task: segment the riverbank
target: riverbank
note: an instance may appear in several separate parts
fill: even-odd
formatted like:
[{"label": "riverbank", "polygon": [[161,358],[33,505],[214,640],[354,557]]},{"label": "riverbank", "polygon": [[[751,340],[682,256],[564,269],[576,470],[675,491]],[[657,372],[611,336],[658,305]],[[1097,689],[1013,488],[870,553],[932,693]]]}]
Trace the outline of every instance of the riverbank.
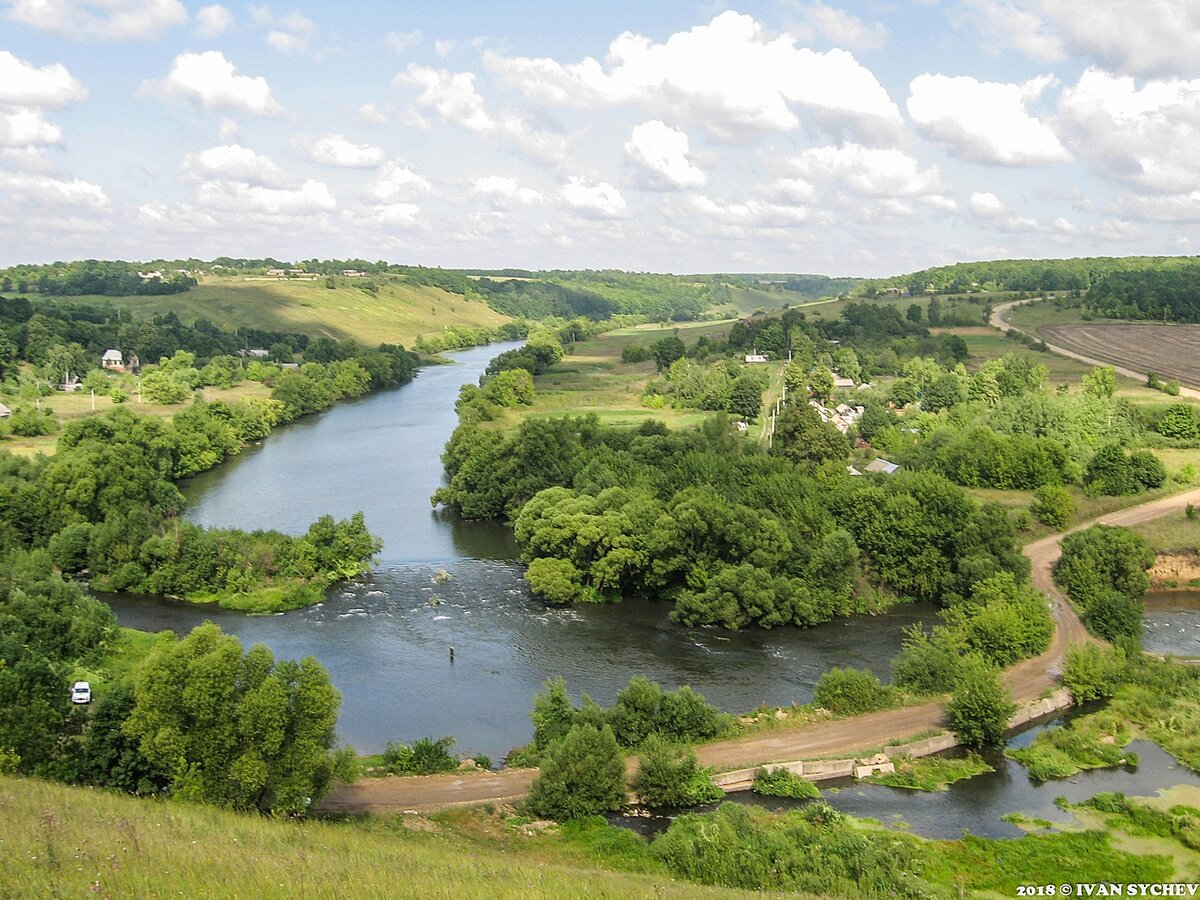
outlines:
[{"label": "riverbank", "polygon": [[[765,764],[800,764],[831,759],[858,759],[893,742],[944,730],[944,707],[939,701],[820,723],[801,729],[788,729],[696,747],[699,764],[721,770],[751,770]],[[1056,628],[1048,649],[1040,656],[1022,661],[1006,670],[1003,680],[1017,702],[1025,705],[1042,701],[1056,691],[1067,647],[1093,641],[1071,606],[1054,585],[1051,572],[1061,552],[1060,541],[1066,534],[1097,524],[1130,526],[1185,508],[1187,504],[1200,502],[1200,489],[1193,490],[1109,514],[1024,546],[1023,551],[1031,559],[1033,584],[1051,599]],[[323,799],[318,810],[332,813],[401,812],[407,809],[427,810],[523,797],[536,774],[536,770],[504,770],[484,775],[425,776],[371,780],[337,788]],[[1025,713],[1031,719],[1052,711],[1044,708],[1040,713]]]}]

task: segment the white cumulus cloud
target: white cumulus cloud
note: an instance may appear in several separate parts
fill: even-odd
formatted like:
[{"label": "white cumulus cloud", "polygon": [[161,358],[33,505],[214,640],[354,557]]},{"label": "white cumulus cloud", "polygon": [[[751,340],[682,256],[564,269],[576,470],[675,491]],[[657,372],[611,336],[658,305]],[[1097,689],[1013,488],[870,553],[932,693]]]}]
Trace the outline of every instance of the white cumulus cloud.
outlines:
[{"label": "white cumulus cloud", "polygon": [[542,202],[543,198],[540,192],[532,188],[522,187],[515,178],[493,175],[476,178],[473,182],[473,189],[475,193],[506,204],[514,204],[531,205]]},{"label": "white cumulus cloud", "polygon": [[900,150],[870,148],[855,144],[825,146],[806,149],[789,161],[788,168],[805,183],[812,185],[842,186],[868,198],[911,198],[942,194],[945,190],[937,166],[922,169],[916,158]]},{"label": "white cumulus cloud", "polygon": [[183,167],[185,171],[203,178],[219,178],[271,187],[284,187],[289,181],[270,157],[237,144],[212,147],[184,157]]},{"label": "white cumulus cloud", "polygon": [[87,90],[62,64],[51,64],[39,68],[7,51],[0,51],[0,105],[9,106],[47,108],[58,108],[87,97]]},{"label": "white cumulus cloud", "polygon": [[326,185],[314,180],[308,180],[295,189],[278,188],[248,184],[242,181],[226,180],[205,181],[197,186],[196,198],[199,205],[206,208],[220,211],[269,217],[294,217],[328,212],[336,208],[336,201]]},{"label": "white cumulus cloud", "polygon": [[1054,82],[1050,77],[1038,77],[1022,84],[982,82],[970,76],[950,76],[924,73],[911,81],[907,108],[910,116],[924,134],[947,147],[955,155],[968,161],[1007,166],[1041,165],[1071,158],[1051,127],[1031,114],[1027,108]]},{"label": "white cumulus cloud", "polygon": [[630,139],[625,145],[626,154],[641,168],[643,176],[642,185],[653,189],[664,190],[702,187],[707,181],[707,175],[689,157],[689,139],[686,133],[670,127],[658,120],[651,120],[638,125],[633,130]]},{"label": "white cumulus cloud", "polygon": [[385,204],[393,204],[399,201],[412,199],[415,195],[430,192],[431,186],[427,179],[412,170],[407,163],[397,160],[385,162],[371,190],[371,196]]},{"label": "white cumulus cloud", "polygon": [[1063,91],[1059,102],[1060,126],[1067,142],[1097,170],[1138,192],[1158,194],[1188,194],[1200,183],[1200,156],[1196,149],[1200,141],[1200,80],[1167,79],[1147,81],[1140,89],[1131,76],[1117,76],[1091,68],[1083,74],[1077,84]]},{"label": "white cumulus cloud", "polygon": [[61,130],[53,124],[45,120],[40,110],[19,109],[11,113],[0,112],[0,147],[13,148],[23,148],[56,144],[61,140]]},{"label": "white cumulus cloud", "polygon": [[102,188],[98,185],[78,179],[67,180],[49,176],[12,172],[0,170],[0,191],[7,192],[18,200],[37,205],[100,208],[109,205],[109,200]]},{"label": "white cumulus cloud", "polygon": [[264,77],[239,75],[234,65],[220,51],[206,51],[199,53],[184,52],[175,57],[171,70],[163,80],[142,82],[142,91],[169,97],[180,97],[195,103],[205,109],[234,109],[261,116],[279,115],[283,110],[273,97],[270,86]]},{"label": "white cumulus cloud", "polygon": [[763,131],[789,131],[800,127],[800,111],[833,130],[848,130],[866,139],[895,136],[901,124],[899,112],[876,77],[845,50],[835,49],[822,53],[799,47],[792,36],[771,37],[754,18],[731,11],[660,43],[628,31],[611,42],[605,65],[590,57],[570,65],[547,58],[505,57],[495,53],[484,54],[489,67],[538,101],[586,107],[595,103],[634,104],[663,113],[663,118],[686,119],[704,127],[723,140],[737,141]]},{"label": "white cumulus cloud", "polygon": [[187,9],[177,0],[8,0],[10,18],[37,29],[76,40],[121,40],[154,38],[171,26],[182,24],[188,20]]},{"label": "white cumulus cloud", "polygon": [[329,134],[312,143],[308,150],[311,159],[319,163],[344,168],[373,168],[378,166],[384,161],[385,155],[383,148],[370,144],[355,144],[339,134]]},{"label": "white cumulus cloud", "polygon": [[627,204],[617,188],[605,181],[593,182],[580,177],[570,177],[561,190],[561,197],[571,209],[585,216],[597,218],[615,218],[623,216],[627,211]]}]

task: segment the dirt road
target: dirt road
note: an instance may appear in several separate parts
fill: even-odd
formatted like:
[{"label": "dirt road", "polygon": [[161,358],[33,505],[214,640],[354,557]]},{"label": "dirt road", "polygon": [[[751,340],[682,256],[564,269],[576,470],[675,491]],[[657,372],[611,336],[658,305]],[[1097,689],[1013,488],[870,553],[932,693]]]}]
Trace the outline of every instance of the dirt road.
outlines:
[{"label": "dirt road", "polygon": [[[1148,379],[1149,372],[1138,372],[1112,363],[1112,362],[1087,356],[1058,345],[1042,341],[1051,352],[1095,366],[1111,366],[1118,374],[1144,382]],[[991,326],[1003,332],[1013,330],[1040,339],[1040,336],[1029,333],[1017,328],[1008,322],[1005,317],[1009,310],[1018,305],[1037,301],[1043,298],[1033,298],[1029,300],[1007,302],[994,307],[989,320]],[[1181,387],[1179,395],[1200,399],[1200,391],[1189,387]]]},{"label": "dirt road", "polygon": [[[945,726],[942,705],[936,702],[746,737],[697,747],[697,754],[702,765],[724,769],[829,756],[850,756],[856,752]],[[490,773],[362,779],[354,785],[339,787],[320,802],[317,811],[338,813],[429,811],[454,806],[517,800],[527,792],[537,770],[517,769]],[[1056,685],[1067,646],[1091,640],[1077,615],[1053,585],[1051,570],[1059,556],[1062,533],[1048,536],[1023,548],[1032,563],[1032,582],[1052,600],[1056,629],[1049,648],[1041,656],[1021,662],[1005,671],[1005,681],[1017,703],[1035,699]],[[1076,531],[1097,523],[1129,526],[1184,509],[1188,503],[1200,504],[1200,488],[1112,513],[1070,529]]]}]

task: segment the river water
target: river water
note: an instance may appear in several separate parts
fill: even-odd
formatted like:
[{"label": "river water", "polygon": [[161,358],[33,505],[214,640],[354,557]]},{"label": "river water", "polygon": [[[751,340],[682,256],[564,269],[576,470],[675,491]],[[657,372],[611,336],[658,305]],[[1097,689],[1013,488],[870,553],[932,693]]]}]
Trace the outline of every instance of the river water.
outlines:
[{"label": "river water", "polygon": [[730,633],[715,629],[686,629],[670,623],[666,604],[640,602],[555,609],[533,598],[524,585],[510,528],[495,522],[466,522],[430,506],[429,497],[442,482],[440,454],[457,421],[453,406],[460,385],[476,381],[490,359],[512,345],[495,345],[452,354],[455,364],[424,368],[414,381],[281,428],[259,446],[184,485],[191,518],[201,524],[302,533],[313,519],[326,512],[342,518],[363,509],[368,526],[384,540],[380,567],[370,575],[332,591],[323,605],[262,618],[149,598],[105,595],[124,626],[183,633],[208,618],[249,644],[262,641],[281,659],[315,655],[328,669],[343,698],[338,735],[364,752],[380,751],[387,741],[454,735],[460,752],[486,753],[495,760],[531,738],[530,698],[548,676],[563,675],[572,693],[586,692],[604,705],[636,673],[672,688],[688,683],[721,708],[733,712],[810,700],[816,679],[833,665],[864,667],[886,677],[906,625],[936,619],[932,606],[904,606],[883,617],[836,621],[814,628]]}]

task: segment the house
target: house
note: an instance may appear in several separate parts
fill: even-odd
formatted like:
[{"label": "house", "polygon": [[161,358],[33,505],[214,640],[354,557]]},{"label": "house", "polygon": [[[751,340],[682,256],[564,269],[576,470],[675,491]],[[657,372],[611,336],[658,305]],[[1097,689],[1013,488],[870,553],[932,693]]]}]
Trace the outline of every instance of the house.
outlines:
[{"label": "house", "polygon": [[878,473],[883,473],[889,475],[893,475],[900,469],[899,465],[890,462],[882,458],[877,458],[865,467],[865,472]]},{"label": "house", "polygon": [[745,363],[765,363],[769,361],[767,355],[763,354],[752,353],[745,356]]},{"label": "house", "polygon": [[292,362],[283,362],[278,364],[282,370],[299,371],[300,367],[298,363]]},{"label": "house", "polygon": [[163,275],[160,270],[154,270],[156,271],[144,272],[139,271],[137,274],[143,281],[148,281],[156,279],[162,280]]},{"label": "house", "polygon": [[898,296],[902,294],[902,288],[892,286],[884,289],[884,294],[888,296]]},{"label": "house", "polygon": [[265,274],[270,277],[282,278],[287,274],[285,270],[276,268],[274,269],[268,269]]},{"label": "house", "polygon": [[358,278],[365,277],[366,273],[360,270],[352,269],[344,269],[340,272],[343,277],[354,278]]},{"label": "house", "polygon": [[862,472],[855,467],[851,465],[846,467],[849,475],[854,477],[858,477],[862,476]]},{"label": "house", "polygon": [[267,359],[269,356],[269,351],[265,349],[255,348],[238,350],[238,356],[247,357],[254,359]]},{"label": "house", "polygon": [[9,418],[12,414],[12,410],[2,403],[0,403],[0,418]]},{"label": "house", "polygon": [[56,385],[57,389],[67,393],[71,393],[81,389],[81,381],[79,376],[68,373],[64,375],[62,382]]},{"label": "house", "polygon": [[116,349],[109,349],[102,355],[101,362],[102,368],[121,372],[124,372],[123,357],[121,352]]},{"label": "house", "polygon": [[853,379],[846,378],[839,376],[835,376],[833,383],[835,389],[851,389],[855,388],[856,384]]}]

